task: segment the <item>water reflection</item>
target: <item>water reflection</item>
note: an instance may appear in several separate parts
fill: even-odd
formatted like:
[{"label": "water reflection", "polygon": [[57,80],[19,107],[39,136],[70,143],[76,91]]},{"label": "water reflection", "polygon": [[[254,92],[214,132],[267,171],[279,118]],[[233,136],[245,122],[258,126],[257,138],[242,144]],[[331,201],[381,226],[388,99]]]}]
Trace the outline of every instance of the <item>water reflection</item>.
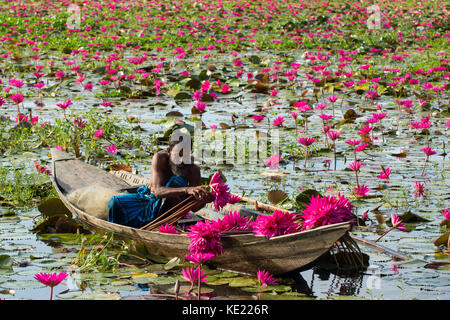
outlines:
[{"label": "water reflection", "polygon": [[[345,296],[360,296],[361,290],[363,286],[364,271],[352,271],[335,269],[331,270],[315,266],[307,270],[303,270],[290,274],[296,284],[292,285],[292,289],[313,298],[317,298],[324,295],[327,296],[334,296],[338,295]],[[311,279],[308,281],[304,278]]]}]

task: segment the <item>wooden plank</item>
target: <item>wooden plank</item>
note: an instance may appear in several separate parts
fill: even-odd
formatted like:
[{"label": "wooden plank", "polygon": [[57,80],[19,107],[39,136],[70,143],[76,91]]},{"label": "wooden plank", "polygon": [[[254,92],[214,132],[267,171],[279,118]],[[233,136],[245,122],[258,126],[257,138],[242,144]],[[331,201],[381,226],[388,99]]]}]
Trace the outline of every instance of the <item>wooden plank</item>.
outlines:
[{"label": "wooden plank", "polygon": [[353,239],[359,243],[382,251],[382,252],[394,257],[397,258],[404,260],[408,260],[409,256],[401,252],[397,251],[394,250],[379,244],[373,241],[366,239],[361,238],[357,236],[353,235],[349,234]]}]

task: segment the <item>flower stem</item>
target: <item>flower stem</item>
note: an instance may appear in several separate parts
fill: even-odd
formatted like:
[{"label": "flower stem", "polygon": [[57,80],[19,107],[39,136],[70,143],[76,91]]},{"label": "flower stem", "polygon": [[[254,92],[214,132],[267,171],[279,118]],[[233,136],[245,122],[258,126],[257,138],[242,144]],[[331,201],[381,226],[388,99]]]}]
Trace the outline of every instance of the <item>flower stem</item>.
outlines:
[{"label": "flower stem", "polygon": [[375,242],[377,242],[389,232],[395,228],[394,226],[392,227],[382,234],[379,238],[374,241]]},{"label": "flower stem", "polygon": [[334,171],[336,171],[336,153],[335,142],[333,139],[333,145],[334,161]]},{"label": "flower stem", "polygon": [[421,175],[422,177],[424,175],[424,171],[427,163],[428,161],[428,156],[427,156],[425,161],[424,164]]},{"label": "flower stem", "polygon": [[201,268],[202,270],[201,266],[202,266],[200,263],[199,267],[198,282],[198,300],[200,300],[201,286]]},{"label": "flower stem", "polygon": [[307,161],[308,155],[308,147],[306,147],[305,155],[305,159],[304,166],[306,168]]}]

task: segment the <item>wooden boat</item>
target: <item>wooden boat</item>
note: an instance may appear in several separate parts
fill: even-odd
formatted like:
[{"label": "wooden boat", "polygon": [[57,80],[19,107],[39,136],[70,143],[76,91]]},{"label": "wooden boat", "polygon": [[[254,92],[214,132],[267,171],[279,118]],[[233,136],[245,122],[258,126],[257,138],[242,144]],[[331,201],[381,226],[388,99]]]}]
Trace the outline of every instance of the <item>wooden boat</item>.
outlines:
[{"label": "wooden boat", "polygon": [[[350,224],[345,222],[332,225],[324,226],[309,230],[270,238],[249,233],[243,234],[223,233],[221,240],[225,251],[223,255],[217,257],[208,264],[222,269],[245,273],[255,274],[259,270],[266,270],[273,274],[278,275],[292,271],[312,262],[328,251],[350,228]],[[101,185],[106,187],[123,189],[142,184],[145,180],[141,177],[124,171],[112,174],[75,158],[69,154],[52,148],[51,152],[53,165],[51,180],[61,200],[70,211],[87,227],[92,230],[112,231],[114,235],[124,238],[133,239],[146,245],[150,252],[169,257],[176,257],[184,258],[188,252],[189,239],[186,234],[169,234],[138,229],[109,222],[92,216],[81,210],[69,202],[66,195],[72,191],[92,184]],[[259,215],[263,213],[250,209],[248,204],[241,203],[232,205],[228,204],[221,212],[216,211],[211,205],[195,213],[198,216],[209,219],[217,219],[231,210],[239,211],[243,216]]]}]

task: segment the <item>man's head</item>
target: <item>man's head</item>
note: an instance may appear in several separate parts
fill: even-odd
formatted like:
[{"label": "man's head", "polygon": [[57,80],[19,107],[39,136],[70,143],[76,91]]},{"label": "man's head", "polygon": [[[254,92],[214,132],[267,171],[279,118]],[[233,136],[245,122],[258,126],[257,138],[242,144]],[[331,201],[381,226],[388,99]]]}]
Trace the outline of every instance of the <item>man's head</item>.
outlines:
[{"label": "man's head", "polygon": [[172,172],[176,175],[181,176],[193,161],[191,154],[192,154],[192,140],[190,134],[177,130],[172,133],[169,143],[169,146],[167,150],[169,154],[169,162]]}]

